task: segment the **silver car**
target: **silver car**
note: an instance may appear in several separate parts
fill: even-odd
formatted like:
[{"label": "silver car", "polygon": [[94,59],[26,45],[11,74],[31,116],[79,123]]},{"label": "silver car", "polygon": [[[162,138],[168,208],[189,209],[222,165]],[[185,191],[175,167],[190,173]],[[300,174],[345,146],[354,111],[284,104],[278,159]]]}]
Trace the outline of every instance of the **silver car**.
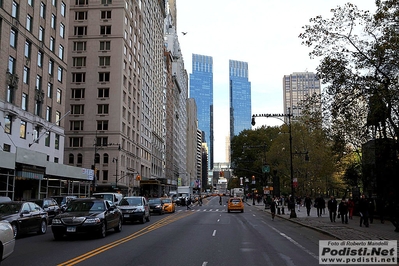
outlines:
[{"label": "silver car", "polygon": [[14,250],[15,245],[15,241],[13,229],[11,225],[8,221],[0,221],[0,242],[2,246],[1,250],[0,251],[0,255],[1,261],[8,257]]},{"label": "silver car", "polygon": [[141,223],[149,222],[150,220],[150,209],[149,204],[146,198],[145,197],[137,196],[132,196],[130,197],[125,197],[122,199],[117,207],[122,211],[123,219],[124,223],[126,221],[138,221]]}]

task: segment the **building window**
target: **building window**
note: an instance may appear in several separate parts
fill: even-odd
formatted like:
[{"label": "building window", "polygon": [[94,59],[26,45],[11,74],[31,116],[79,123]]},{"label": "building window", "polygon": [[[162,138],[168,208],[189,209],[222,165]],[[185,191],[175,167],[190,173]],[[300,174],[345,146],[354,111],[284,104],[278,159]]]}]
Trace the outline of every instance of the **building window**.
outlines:
[{"label": "building window", "polygon": [[46,120],[49,122],[51,122],[52,118],[51,120],[52,116],[51,118],[52,112],[52,108],[48,106],[47,105],[46,112]]},{"label": "building window", "polygon": [[54,37],[51,36],[50,38],[49,49],[53,52],[54,52],[55,46],[55,41]]},{"label": "building window", "polygon": [[75,27],[74,28],[74,35],[76,36],[80,36],[87,35],[87,26],[77,26]]},{"label": "building window", "polygon": [[46,147],[50,147],[50,132],[48,131],[44,134],[46,135],[45,140],[45,145]]},{"label": "building window", "polygon": [[55,149],[59,150],[60,135],[59,134],[55,134]]},{"label": "building window", "polygon": [[63,2],[62,1],[61,6],[60,12],[63,17],[67,16],[66,15],[66,4]]},{"label": "building window", "polygon": [[11,134],[12,132],[12,117],[9,115],[7,115],[4,119],[5,126],[4,128],[4,132],[7,134]]},{"label": "building window", "polygon": [[107,104],[99,104],[98,106],[97,104],[98,110],[98,112],[96,113],[101,114],[108,114],[109,109],[109,105]]},{"label": "building window", "polygon": [[72,147],[83,147],[83,137],[70,137],[70,141],[69,146]]},{"label": "building window", "polygon": [[84,105],[71,105],[71,114],[81,115],[84,114]]},{"label": "building window", "polygon": [[53,90],[53,84],[49,82],[47,88],[47,96],[48,98],[52,98]]},{"label": "building window", "polygon": [[88,12],[86,11],[78,11],[80,12],[75,12],[75,20],[87,20],[87,18]]},{"label": "building window", "polygon": [[101,0],[101,4],[108,5],[108,4],[112,4],[112,0]]},{"label": "building window", "polygon": [[82,153],[81,155],[80,152],[77,156],[77,165],[82,165],[83,159]]},{"label": "building window", "polygon": [[39,90],[39,92],[42,88],[42,77],[39,75],[37,75],[36,80],[36,90]]},{"label": "building window", "polygon": [[20,138],[25,139],[26,139],[26,130],[27,122],[22,120],[21,120],[20,125]]},{"label": "building window", "polygon": [[110,50],[110,46],[111,42],[109,41],[100,41],[100,51],[106,51]]},{"label": "building window", "polygon": [[56,125],[59,126],[60,126],[61,114],[61,112],[57,111],[56,112]]},{"label": "building window", "polygon": [[102,173],[103,171],[102,175],[103,173],[103,181],[108,181],[108,170],[103,170]]},{"label": "building window", "polygon": [[109,88],[99,88],[98,91],[98,98],[108,98],[109,96]]},{"label": "building window", "polygon": [[58,69],[58,76],[57,77],[58,81],[62,83],[63,79],[63,68],[59,66]]},{"label": "building window", "polygon": [[99,66],[110,66],[110,56],[100,56],[99,59]]},{"label": "building window", "polygon": [[62,23],[60,23],[60,37],[64,39],[65,37],[65,25]]},{"label": "building window", "polygon": [[13,1],[12,5],[12,9],[11,14],[13,18],[18,18],[19,12],[19,6],[17,2],[15,1]]},{"label": "building window", "polygon": [[73,131],[82,131],[83,129],[84,121],[70,121],[70,130]]},{"label": "building window", "polygon": [[48,65],[48,71],[49,75],[53,76],[54,72],[54,61],[51,59],[50,58]]},{"label": "building window", "polygon": [[54,163],[59,163],[59,158],[55,157],[54,158]]},{"label": "building window", "polygon": [[22,96],[22,101],[21,106],[22,110],[25,110],[26,112],[28,105],[28,95],[25,93],[23,93]]},{"label": "building window", "polygon": [[29,0],[27,1],[29,5],[33,7],[33,1],[35,0]]},{"label": "building window", "polygon": [[110,80],[110,72],[99,72],[99,82],[109,82]]},{"label": "building window", "polygon": [[76,67],[85,67],[86,65],[86,57],[73,57],[73,66]]},{"label": "building window", "polygon": [[50,22],[51,28],[55,29],[56,27],[56,15],[54,14],[52,14],[51,19],[51,24]]},{"label": "building window", "polygon": [[11,152],[11,145],[7,144],[4,144],[3,147],[3,151],[6,152]]},{"label": "building window", "polygon": [[97,130],[102,131],[108,130],[108,120],[101,120],[97,121]]},{"label": "building window", "polygon": [[17,31],[15,29],[11,29],[10,32],[10,46],[14,48],[16,48],[17,42]]},{"label": "building window", "polygon": [[59,49],[58,56],[62,61],[64,57],[64,47],[61,45],[59,45]]},{"label": "building window", "polygon": [[108,146],[108,137],[97,137],[96,140],[96,146]]},{"label": "building window", "polygon": [[31,47],[32,45],[30,41],[26,40],[25,43],[24,54],[26,58],[30,58],[31,56]]},{"label": "building window", "polygon": [[14,99],[15,89],[13,86],[8,85],[7,88],[7,102],[12,103],[14,103]]},{"label": "building window", "polygon": [[37,63],[38,67],[42,68],[43,66],[43,53],[42,51],[38,51],[37,59]]},{"label": "building window", "polygon": [[57,0],[52,0],[51,2],[54,7],[58,6],[57,5]]},{"label": "building window", "polygon": [[73,154],[69,154],[69,159],[68,163],[71,165],[75,164],[74,163],[74,155]]},{"label": "building window", "polygon": [[75,0],[75,5],[88,5],[88,0]]},{"label": "building window", "polygon": [[24,66],[23,75],[23,83],[28,84],[29,84],[29,79],[30,69],[28,67]]},{"label": "building window", "polygon": [[86,42],[82,41],[78,41],[80,42],[74,42],[74,43],[73,47],[74,51],[86,51]]},{"label": "building window", "polygon": [[84,83],[85,81],[85,74],[87,73],[83,72],[79,72],[77,73],[72,73],[72,82],[80,83]]},{"label": "building window", "polygon": [[103,156],[103,162],[104,164],[108,164],[109,162],[109,156],[106,152]]},{"label": "building window", "polygon": [[81,89],[79,88],[77,89],[72,89],[71,92],[71,98],[76,99],[83,99],[85,95],[84,96],[85,92],[85,89]]},{"label": "building window", "polygon": [[8,72],[11,74],[14,74],[15,73],[16,59],[11,56],[9,56],[8,68]]},{"label": "building window", "polygon": [[39,41],[42,41],[43,43],[44,37],[44,33],[45,31],[43,27],[41,25],[39,28],[39,36],[38,37]]},{"label": "building window", "polygon": [[100,26],[100,34],[103,35],[107,35],[111,34],[111,26],[109,25],[105,26]]},{"label": "building window", "polygon": [[56,99],[57,103],[61,104],[62,100],[62,92],[60,88],[57,88],[57,98]]},{"label": "building window", "polygon": [[40,17],[45,18],[46,10],[46,5],[42,2],[41,1],[40,8]]},{"label": "building window", "polygon": [[33,17],[28,14],[26,18],[26,29],[30,32],[32,31]]},{"label": "building window", "polygon": [[111,19],[111,11],[101,11],[101,19]]}]

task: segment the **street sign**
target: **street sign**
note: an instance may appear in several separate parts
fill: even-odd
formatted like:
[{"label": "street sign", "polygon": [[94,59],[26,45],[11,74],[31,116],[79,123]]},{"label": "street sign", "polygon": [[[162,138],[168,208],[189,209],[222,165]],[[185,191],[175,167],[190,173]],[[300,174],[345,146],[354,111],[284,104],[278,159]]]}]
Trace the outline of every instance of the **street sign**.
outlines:
[{"label": "street sign", "polygon": [[264,165],[262,168],[262,172],[265,173],[270,173],[270,165]]}]

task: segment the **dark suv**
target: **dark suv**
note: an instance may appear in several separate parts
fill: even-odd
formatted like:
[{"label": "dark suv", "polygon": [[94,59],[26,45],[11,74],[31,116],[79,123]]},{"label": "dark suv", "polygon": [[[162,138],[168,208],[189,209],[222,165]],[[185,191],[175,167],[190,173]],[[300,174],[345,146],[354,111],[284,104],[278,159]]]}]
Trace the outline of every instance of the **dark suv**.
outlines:
[{"label": "dark suv", "polygon": [[61,212],[61,209],[56,200],[52,198],[43,198],[45,199],[31,200],[31,201],[35,203],[44,209],[48,214],[48,221],[50,225],[52,223],[52,219]]}]

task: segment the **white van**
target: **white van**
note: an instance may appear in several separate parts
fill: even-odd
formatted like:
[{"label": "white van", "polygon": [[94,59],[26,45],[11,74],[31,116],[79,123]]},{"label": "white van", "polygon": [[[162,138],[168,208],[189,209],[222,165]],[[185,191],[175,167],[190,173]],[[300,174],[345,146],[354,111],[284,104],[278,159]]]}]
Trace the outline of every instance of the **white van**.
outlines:
[{"label": "white van", "polygon": [[117,206],[123,197],[123,195],[119,193],[105,192],[101,192],[103,193],[95,193],[94,192],[93,197],[98,198],[104,199],[113,202]]}]

